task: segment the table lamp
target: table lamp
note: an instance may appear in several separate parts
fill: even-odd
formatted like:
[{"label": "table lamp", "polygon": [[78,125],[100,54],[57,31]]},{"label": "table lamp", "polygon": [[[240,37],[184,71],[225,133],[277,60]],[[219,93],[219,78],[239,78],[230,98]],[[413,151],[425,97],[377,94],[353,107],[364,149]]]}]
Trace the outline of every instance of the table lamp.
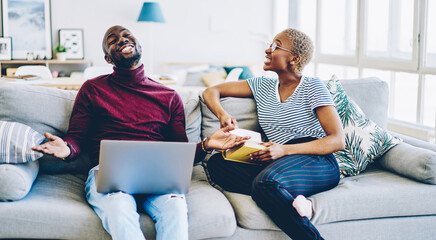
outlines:
[{"label": "table lamp", "polygon": [[[139,16],[137,21],[140,22],[158,22],[162,23],[165,22],[162,13],[159,3],[155,2],[144,2]],[[153,26],[150,26],[149,29],[149,38],[150,40],[149,45],[148,52],[144,53],[148,55],[148,65],[147,67],[149,70],[148,76],[152,73],[153,69]]]}]

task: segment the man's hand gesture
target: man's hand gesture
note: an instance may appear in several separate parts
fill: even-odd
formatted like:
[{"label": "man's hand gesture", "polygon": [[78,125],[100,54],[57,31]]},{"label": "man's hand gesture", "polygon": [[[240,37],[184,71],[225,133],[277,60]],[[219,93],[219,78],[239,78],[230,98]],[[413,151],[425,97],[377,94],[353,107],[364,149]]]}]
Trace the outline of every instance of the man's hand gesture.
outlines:
[{"label": "man's hand gesture", "polygon": [[243,143],[251,137],[240,137],[230,133],[228,132],[235,129],[235,127],[233,126],[227,126],[216,131],[208,138],[206,139],[205,146],[208,149],[224,150],[227,149],[232,148],[239,145]]},{"label": "man's hand gesture", "polygon": [[58,158],[62,158],[63,159],[69,156],[71,152],[70,149],[64,141],[59,137],[46,132],[44,135],[49,141],[43,144],[36,146],[35,146],[31,149],[42,152],[46,154],[52,155]]}]

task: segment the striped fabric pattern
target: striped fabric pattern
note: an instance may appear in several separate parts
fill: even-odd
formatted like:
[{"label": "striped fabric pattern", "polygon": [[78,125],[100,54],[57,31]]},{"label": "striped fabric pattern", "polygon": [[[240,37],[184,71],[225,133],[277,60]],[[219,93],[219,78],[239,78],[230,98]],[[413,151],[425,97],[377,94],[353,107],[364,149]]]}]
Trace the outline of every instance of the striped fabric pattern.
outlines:
[{"label": "striped fabric pattern", "polygon": [[38,145],[44,141],[44,136],[34,130],[30,127],[26,125],[20,123],[14,122],[0,121],[0,164],[8,163],[13,164],[24,163],[37,160],[44,155],[40,152],[34,151],[31,148],[34,146]]},{"label": "striped fabric pattern", "polygon": [[291,155],[280,158],[268,165],[259,166],[224,160],[221,154],[215,154],[208,160],[206,169],[209,175],[209,180],[223,189],[227,191],[251,195],[253,199],[258,205],[285,233],[293,239],[323,239],[318,231],[308,218],[300,216],[292,205],[292,203],[297,195],[303,195],[307,197],[320,192],[325,191],[337,186],[340,178],[339,168],[333,154],[321,155]]},{"label": "striped fabric pattern", "polygon": [[322,106],[335,105],[329,92],[324,84],[317,78],[310,78],[302,75],[300,83],[291,96],[282,103],[278,93],[278,79],[260,77],[247,79],[248,84],[252,92],[257,105],[259,123],[269,140],[278,143],[283,144],[293,139],[307,137],[323,138],[326,135],[321,126],[314,110],[318,107]]}]

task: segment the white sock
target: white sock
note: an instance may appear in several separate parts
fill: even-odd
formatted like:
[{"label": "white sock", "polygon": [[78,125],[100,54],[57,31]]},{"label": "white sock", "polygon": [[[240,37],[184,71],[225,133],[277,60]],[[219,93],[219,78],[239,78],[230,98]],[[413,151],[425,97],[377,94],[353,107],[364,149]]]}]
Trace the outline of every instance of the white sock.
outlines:
[{"label": "white sock", "polygon": [[295,209],[296,209],[300,216],[309,218],[310,219],[311,219],[313,211],[312,208],[312,202],[302,195],[298,195],[294,200],[292,204]]}]

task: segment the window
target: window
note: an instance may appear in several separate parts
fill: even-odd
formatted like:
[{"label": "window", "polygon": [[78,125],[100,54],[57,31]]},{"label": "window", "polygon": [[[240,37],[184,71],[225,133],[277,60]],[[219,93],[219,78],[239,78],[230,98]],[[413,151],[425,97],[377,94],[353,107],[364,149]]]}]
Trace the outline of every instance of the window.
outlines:
[{"label": "window", "polygon": [[425,19],[427,20],[426,25],[426,36],[425,43],[426,41],[425,62],[425,66],[427,67],[436,68],[436,13],[436,1],[432,0],[430,0],[429,2],[428,0],[428,5],[426,13],[427,18]]},{"label": "window", "polygon": [[[315,55],[310,67],[305,70],[304,75],[309,73],[324,80],[329,79],[334,73],[340,78],[377,77],[388,82],[390,93],[389,120],[391,124],[400,123],[411,129],[417,129],[431,133],[428,139],[434,138],[436,121],[436,13],[436,0],[332,0],[328,1],[318,0],[289,0],[289,25],[301,30],[306,33],[314,40],[315,48]],[[407,134],[412,134],[413,130],[409,130]]]},{"label": "window", "polygon": [[298,10],[296,11],[292,11],[292,14],[290,14],[290,20],[293,16],[295,20],[290,23],[290,25],[304,32],[315,42],[316,30],[316,0],[305,0],[303,1],[292,2],[289,6],[291,10]]},{"label": "window", "polygon": [[425,78],[424,94],[423,115],[423,124],[426,126],[430,127],[435,126],[436,118],[436,75],[426,75]]},{"label": "window", "polygon": [[390,117],[395,119],[404,121],[412,123],[416,123],[417,117],[418,86],[418,75],[416,74],[401,72],[395,72],[392,79],[391,84],[391,91],[394,95],[393,104],[391,104],[393,109],[390,113]]},{"label": "window", "polygon": [[414,32],[413,33],[414,13],[414,0],[367,0],[364,25],[366,26],[363,38],[364,56],[382,58],[405,60],[412,60]]},{"label": "window", "polygon": [[[369,69],[366,68],[362,70],[362,74],[361,77],[373,77],[375,76],[388,83],[389,87],[390,86],[391,78],[391,73],[392,72],[383,70],[375,69]],[[390,102],[392,102],[391,100]],[[392,97],[392,94],[391,95]]]},{"label": "window", "polygon": [[318,50],[319,54],[340,55],[355,55],[356,46],[357,10],[357,0],[332,0],[328,1],[319,1],[320,6],[319,35],[318,39],[319,43],[319,48]]},{"label": "window", "polygon": [[318,77],[322,80],[329,80],[333,74],[337,76],[340,79],[349,79],[358,78],[358,69],[355,67],[351,67],[338,65],[322,64],[317,64],[317,72],[316,76]]}]

